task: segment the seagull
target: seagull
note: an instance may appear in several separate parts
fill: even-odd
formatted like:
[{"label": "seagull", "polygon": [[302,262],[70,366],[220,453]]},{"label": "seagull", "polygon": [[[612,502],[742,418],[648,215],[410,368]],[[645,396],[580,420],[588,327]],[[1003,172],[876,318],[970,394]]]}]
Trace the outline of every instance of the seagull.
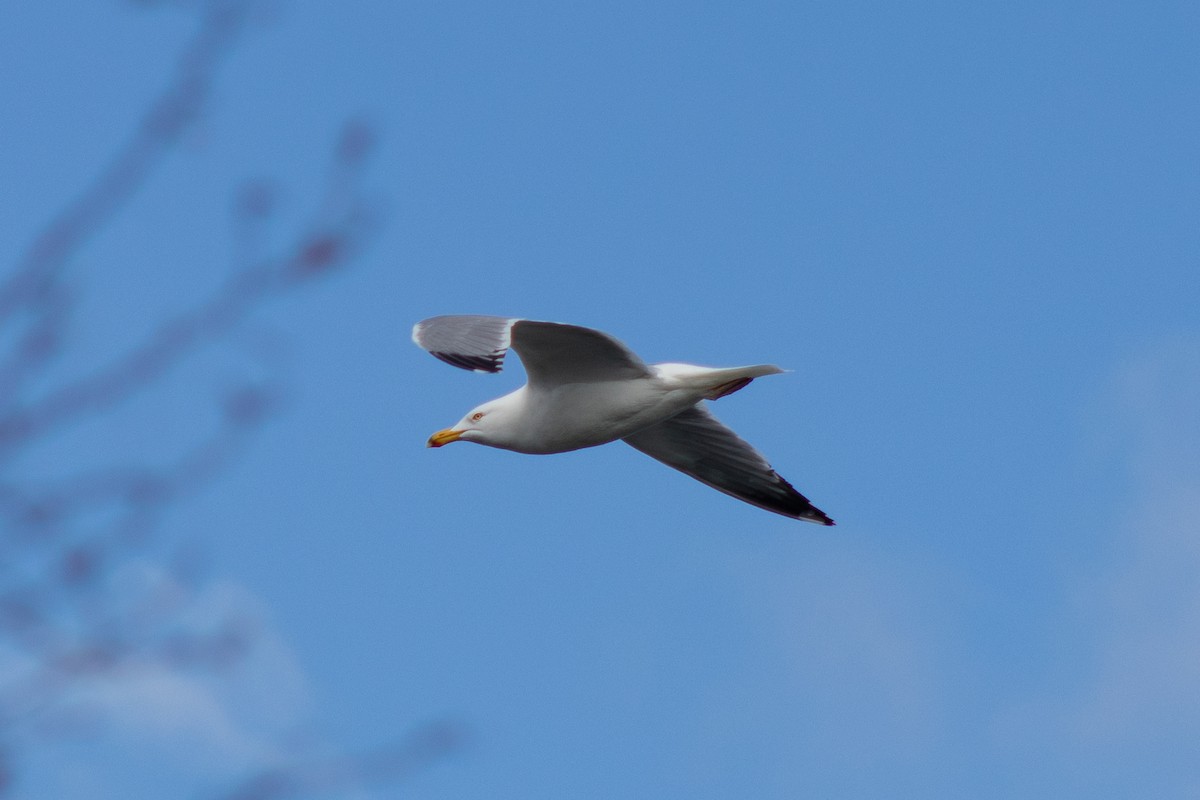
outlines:
[{"label": "seagull", "polygon": [[824,525],[836,524],[775,471],[761,453],[716,419],[705,405],[745,388],[755,378],[784,372],[777,366],[763,364],[721,369],[678,363],[647,364],[615,337],[598,330],[563,323],[478,315],[447,315],[429,318],[413,326],[413,342],[442,361],[475,372],[498,373],[509,348],[518,354],[527,372],[527,384],[506,395],[477,406],[452,427],[434,433],[427,442],[428,448],[463,441],[529,454],[560,453],[621,440],[640,451],[728,495],[771,512]]}]

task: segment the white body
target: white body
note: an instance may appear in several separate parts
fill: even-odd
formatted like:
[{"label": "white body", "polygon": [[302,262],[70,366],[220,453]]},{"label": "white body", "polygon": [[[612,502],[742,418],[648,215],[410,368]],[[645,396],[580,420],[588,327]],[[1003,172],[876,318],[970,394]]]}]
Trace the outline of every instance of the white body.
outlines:
[{"label": "white body", "polygon": [[[783,372],[772,364],[719,369],[685,364],[668,363],[651,366],[651,377],[628,380],[562,384],[533,391],[527,386],[475,408],[450,430],[460,432],[462,440],[529,454],[549,454],[595,446],[618,440],[677,415],[704,399],[712,399],[716,390],[728,383]],[[481,413],[485,415],[477,420],[472,418]]]}]

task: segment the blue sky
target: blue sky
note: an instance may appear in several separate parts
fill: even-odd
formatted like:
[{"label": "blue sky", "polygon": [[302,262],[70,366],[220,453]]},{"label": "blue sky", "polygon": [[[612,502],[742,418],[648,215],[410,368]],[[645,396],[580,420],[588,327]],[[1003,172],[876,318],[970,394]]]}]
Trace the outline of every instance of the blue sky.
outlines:
[{"label": "blue sky", "polygon": [[[349,267],[271,303],[133,400],[30,450],[6,476],[64,474],[106,461],[159,464],[211,428],[221,387],[266,370],[286,383],[284,407],[215,484],[175,505],[160,527],[164,542],[195,542],[208,564],[189,613],[199,620],[225,606],[252,610],[261,630],[254,653],[229,677],[150,672],[79,689],[109,720],[95,736],[38,743],[21,764],[22,797],[67,797],[201,796],[279,762],[289,741],[322,753],[369,748],[428,720],[454,719],[470,730],[470,747],[404,783],[410,797],[1194,797],[1200,790],[1200,425],[1200,104],[1199,11],[1190,3],[397,3],[266,3],[219,73],[203,115],[128,206],[72,262],[68,276],[79,297],[69,347],[44,380],[91,370],[214,290],[231,268],[230,205],[242,181],[268,178],[279,190],[278,243],[307,218],[343,119],[367,119],[378,139],[364,182],[382,213],[376,236]],[[713,406],[839,525],[828,530],[775,516],[716,493],[620,445],[537,458],[463,445],[427,451],[426,436],[523,381],[518,364],[491,377],[449,369],[409,343],[411,324],[439,313],[493,313],[572,322],[611,331],[649,361],[776,363],[789,369]],[[103,165],[159,90],[196,23],[190,11],[112,3],[47,2],[5,10],[0,32],[1,251],[12,254]],[[112,592],[168,578],[154,549],[109,575]]]}]

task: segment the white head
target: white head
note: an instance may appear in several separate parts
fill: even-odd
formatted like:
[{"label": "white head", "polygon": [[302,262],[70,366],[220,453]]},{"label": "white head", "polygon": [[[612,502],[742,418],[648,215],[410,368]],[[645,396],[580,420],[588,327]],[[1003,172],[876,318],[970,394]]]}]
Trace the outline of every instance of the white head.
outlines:
[{"label": "white head", "polygon": [[440,447],[459,440],[497,447],[505,448],[512,434],[512,424],[517,415],[516,410],[519,405],[516,392],[480,405],[473,409],[452,427],[434,433],[427,442],[427,447]]}]

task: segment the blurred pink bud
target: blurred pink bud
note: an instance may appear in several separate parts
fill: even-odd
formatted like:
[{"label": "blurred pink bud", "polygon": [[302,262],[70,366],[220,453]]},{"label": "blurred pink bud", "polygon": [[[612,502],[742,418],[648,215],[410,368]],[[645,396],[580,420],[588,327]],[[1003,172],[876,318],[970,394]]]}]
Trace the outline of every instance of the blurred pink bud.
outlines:
[{"label": "blurred pink bud", "polygon": [[257,220],[262,220],[272,216],[277,206],[278,193],[275,187],[265,180],[250,181],[242,187],[239,193],[237,204],[237,210],[240,215]]},{"label": "blurred pink bud", "polygon": [[77,547],[66,553],[62,560],[61,569],[62,579],[66,585],[76,585],[84,583],[96,575],[98,564],[98,558],[95,552],[83,547]]},{"label": "blurred pink bud", "polygon": [[260,423],[271,411],[273,404],[272,399],[268,392],[258,387],[250,386],[244,386],[230,393],[225,399],[224,408],[227,419],[235,424],[248,426]]},{"label": "blurred pink bud", "polygon": [[369,156],[375,145],[375,136],[373,130],[364,122],[360,120],[352,120],[347,122],[342,132],[338,147],[338,157],[341,162],[355,164],[360,162]]},{"label": "blurred pink bud", "polygon": [[300,277],[307,277],[325,270],[332,266],[343,257],[343,240],[339,237],[330,235],[316,237],[308,241],[302,249],[293,264],[293,272]]}]

